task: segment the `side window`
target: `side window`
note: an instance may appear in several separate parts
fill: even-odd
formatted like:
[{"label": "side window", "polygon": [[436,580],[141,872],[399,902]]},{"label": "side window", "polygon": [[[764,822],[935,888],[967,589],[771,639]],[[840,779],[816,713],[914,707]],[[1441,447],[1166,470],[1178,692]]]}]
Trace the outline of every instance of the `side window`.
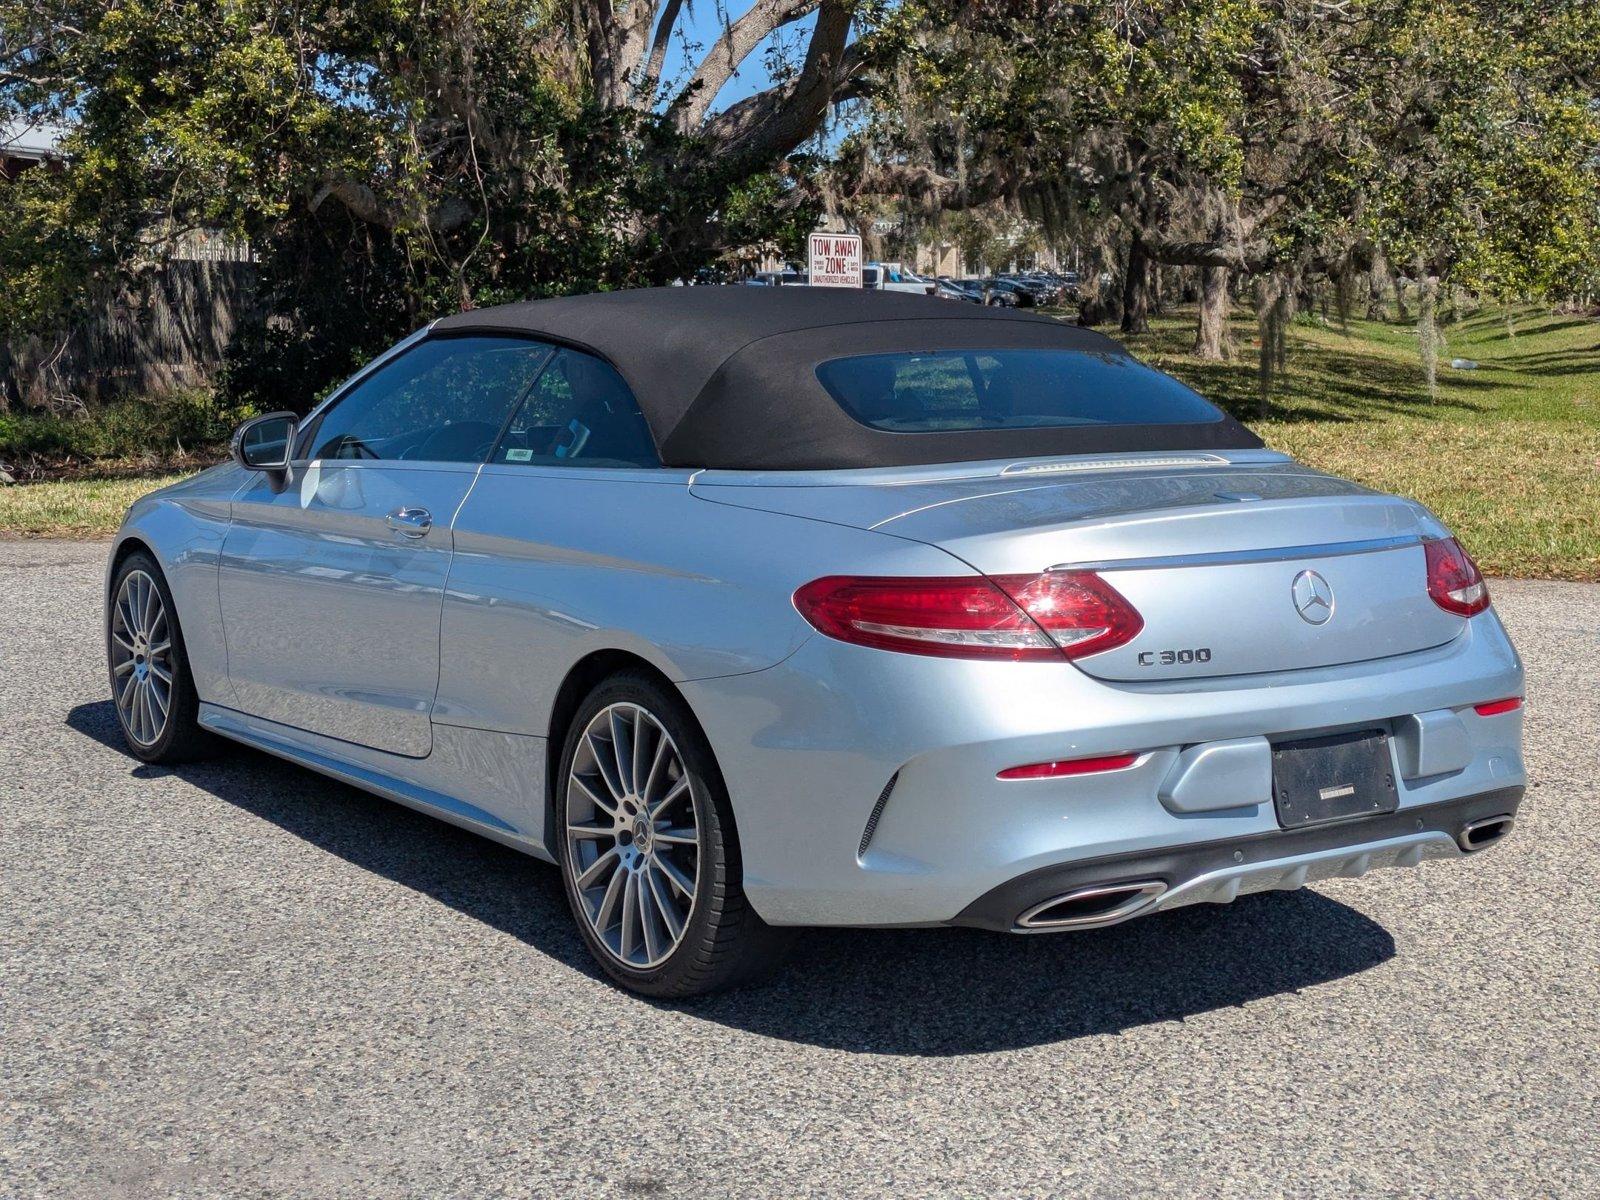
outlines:
[{"label": "side window", "polygon": [[[984,427],[989,423],[986,402],[995,392],[995,360],[990,356],[959,353],[866,356],[849,360],[851,379],[846,409],[857,419],[877,428],[900,432]],[[829,387],[839,370],[828,363],[824,385]]]},{"label": "side window", "polygon": [[629,388],[618,373],[601,359],[568,348],[557,351],[522,403],[494,455],[493,462],[582,467],[656,467],[660,465],[651,434]]},{"label": "side window", "polygon": [[368,377],[321,417],[310,438],[310,458],[400,460],[460,463],[485,462],[509,413],[532,385],[553,350],[546,344],[508,337],[463,337],[426,339]]}]

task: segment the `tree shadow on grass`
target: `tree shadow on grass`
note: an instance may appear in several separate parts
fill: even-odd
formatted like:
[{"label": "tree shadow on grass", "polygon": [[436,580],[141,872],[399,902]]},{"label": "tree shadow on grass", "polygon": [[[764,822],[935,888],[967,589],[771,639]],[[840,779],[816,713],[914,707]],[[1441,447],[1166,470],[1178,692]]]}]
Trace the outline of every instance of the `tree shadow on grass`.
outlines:
[{"label": "tree shadow on grass", "polygon": [[1600,370],[1600,346],[1592,348],[1572,348],[1549,351],[1537,351],[1500,357],[1488,365],[1524,375],[1557,376],[1590,373]]},{"label": "tree shadow on grass", "polygon": [[1536,366],[1518,368],[1519,374],[1550,378],[1600,374],[1600,360],[1592,357],[1588,360],[1580,363],[1558,362]]},{"label": "tree shadow on grass", "polygon": [[[1264,408],[1255,389],[1253,375],[1245,388],[1237,371],[1231,377],[1215,376],[1216,383],[1199,382],[1196,389],[1239,419],[1298,421],[1331,424],[1366,422],[1378,417],[1408,416],[1433,419],[1485,413],[1495,409],[1492,394],[1516,387],[1513,381],[1441,369],[1440,379],[1453,393],[1430,399],[1423,385],[1420,367],[1413,371],[1382,360],[1334,355],[1315,356],[1304,354],[1290,366],[1294,374],[1278,384]],[[1322,390],[1308,391],[1308,374],[1318,378]],[[1203,377],[1186,366],[1184,373],[1192,382]],[[1462,396],[1463,391],[1484,397],[1482,402]]]},{"label": "tree shadow on grass", "polygon": [[1403,415],[1425,418],[1454,418],[1493,411],[1525,385],[1501,368],[1501,361],[1483,363],[1485,370],[1470,372],[1451,369],[1446,358],[1439,365],[1440,396],[1428,396],[1420,361],[1297,338],[1290,347],[1287,373],[1276,381],[1272,395],[1263,406],[1259,393],[1255,347],[1238,344],[1234,359],[1222,362],[1195,359],[1167,340],[1138,347],[1138,353],[1154,360],[1159,367],[1176,375],[1231,414],[1244,421],[1275,420],[1337,425]]},{"label": "tree shadow on grass", "polygon": [[[1245,897],[1228,907],[1195,906],[1110,929],[1077,935],[1011,936],[963,929],[806,931],[797,936],[789,963],[769,982],[671,1008],[711,1022],[775,1038],[865,1054],[949,1056],[1034,1046],[1183,1018],[1321,984],[1378,966],[1396,953],[1389,933],[1362,914],[1315,891]],[[171,770],[139,764],[132,774],[155,785],[172,774],[360,868],[381,875],[522,941],[545,955],[592,976],[598,974],[573,926],[556,870],[507,848],[241,746],[212,759]],[[124,753],[110,700],[77,706],[67,716],[68,727],[119,753]],[[617,1003],[650,1003],[617,993]]]},{"label": "tree shadow on grass", "polygon": [[[1486,329],[1491,326],[1497,326],[1497,332],[1484,334],[1477,340],[1486,341],[1502,341],[1512,344],[1523,338],[1542,336],[1579,327],[1600,328],[1600,322],[1588,317],[1515,319],[1514,323],[1515,337],[1507,335],[1502,314],[1486,318],[1470,318],[1462,324],[1469,330]],[[1450,332],[1448,325],[1445,333]]]}]

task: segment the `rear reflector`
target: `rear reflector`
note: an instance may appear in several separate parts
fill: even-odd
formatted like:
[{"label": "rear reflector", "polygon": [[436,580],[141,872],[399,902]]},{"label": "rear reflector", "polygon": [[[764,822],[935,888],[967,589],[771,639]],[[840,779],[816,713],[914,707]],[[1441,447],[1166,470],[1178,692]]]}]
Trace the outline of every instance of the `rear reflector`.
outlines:
[{"label": "rear reflector", "polygon": [[1511,697],[1474,705],[1474,711],[1480,716],[1494,716],[1519,709],[1523,703],[1521,697]]},{"label": "rear reflector", "polygon": [[1428,593],[1437,605],[1444,610],[1470,617],[1487,609],[1490,603],[1488,588],[1476,564],[1455,538],[1424,542]]},{"label": "rear reflector", "polygon": [[1138,754],[1124,754],[1045,762],[1009,768],[998,773],[997,778],[1003,780],[1037,779],[1081,775],[1120,770],[1133,765],[1137,760]]},{"label": "rear reflector", "polygon": [[838,640],[876,648],[931,656],[1019,661],[1061,661],[1107,650],[1131,640],[1143,628],[1143,620],[1122,595],[1091,572],[1061,571],[1030,575],[943,577],[824,577],[802,586],[794,595],[795,608],[817,630]]}]

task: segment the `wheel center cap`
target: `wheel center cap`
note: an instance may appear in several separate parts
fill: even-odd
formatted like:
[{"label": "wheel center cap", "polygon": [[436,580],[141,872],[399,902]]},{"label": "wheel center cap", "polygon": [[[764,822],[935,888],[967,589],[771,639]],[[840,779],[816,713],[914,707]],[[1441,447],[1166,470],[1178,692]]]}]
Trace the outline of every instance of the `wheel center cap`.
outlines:
[{"label": "wheel center cap", "polygon": [[652,831],[648,822],[641,818],[635,821],[632,831],[634,843],[641,853],[648,853],[650,849]]}]

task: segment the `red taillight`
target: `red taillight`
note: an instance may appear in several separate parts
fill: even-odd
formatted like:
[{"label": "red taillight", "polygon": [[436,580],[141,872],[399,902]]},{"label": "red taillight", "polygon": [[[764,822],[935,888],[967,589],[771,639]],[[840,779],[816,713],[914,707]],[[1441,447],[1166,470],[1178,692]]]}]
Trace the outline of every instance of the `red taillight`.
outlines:
[{"label": "red taillight", "polygon": [[1040,575],[984,577],[825,577],[804,585],[793,595],[797,610],[820,632],[843,641],[875,648],[934,656],[1025,661],[1058,661],[1103,651],[1128,642],[1143,628],[1142,618],[1108,583],[1089,572],[1048,572]]},{"label": "red taillight", "polygon": [[1144,620],[1130,602],[1098,575],[1087,571],[1054,571],[1035,576],[998,576],[993,579],[1048,635],[1070,660],[1122,646],[1142,632]]},{"label": "red taillight", "polygon": [[1474,705],[1474,711],[1480,716],[1488,717],[1516,710],[1521,707],[1523,702],[1520,697],[1511,697]]},{"label": "red taillight", "polygon": [[1424,542],[1426,561],[1428,593],[1437,605],[1447,611],[1470,617],[1485,610],[1490,604],[1488,588],[1476,564],[1455,538]]},{"label": "red taillight", "polygon": [[997,778],[1001,780],[1018,780],[1063,777],[1119,770],[1132,766],[1137,760],[1138,756],[1132,753],[1045,762],[1009,768],[999,772]]}]

